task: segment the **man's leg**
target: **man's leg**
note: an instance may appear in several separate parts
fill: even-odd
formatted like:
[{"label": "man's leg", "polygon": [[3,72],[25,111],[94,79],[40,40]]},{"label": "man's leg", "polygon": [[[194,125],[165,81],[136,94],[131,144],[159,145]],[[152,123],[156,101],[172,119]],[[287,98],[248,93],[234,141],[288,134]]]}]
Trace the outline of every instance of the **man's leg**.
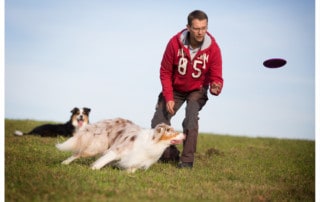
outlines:
[{"label": "man's leg", "polygon": [[195,101],[191,101],[187,103],[186,110],[186,117],[183,122],[184,133],[186,134],[186,138],[183,143],[183,150],[182,155],[180,159],[183,162],[189,163],[193,163],[194,159],[194,154],[196,151],[197,140],[198,132],[198,119],[199,110],[198,103]]},{"label": "man's leg", "polygon": [[[151,128],[155,128],[157,124],[164,123],[170,125],[170,121],[171,119],[174,115],[169,114],[166,108],[166,103],[162,94],[163,93],[160,93],[156,107],[156,111],[152,119],[151,124]],[[163,162],[174,161],[178,162],[179,158],[180,152],[175,145],[172,145],[166,149],[159,160]],[[183,95],[181,95],[178,93],[174,93],[174,98],[175,104],[174,109],[176,113],[182,105],[184,101]]]},{"label": "man's leg", "polygon": [[156,110],[153,117],[151,121],[151,128],[155,128],[157,124],[164,123],[168,125],[171,125],[170,121],[172,117],[167,111],[166,107],[166,103],[162,94],[161,92],[158,97],[158,99],[155,110]]},{"label": "man's leg", "polygon": [[208,89],[204,88],[202,90],[196,91],[190,93],[187,98],[186,115],[183,124],[184,133],[186,134],[186,138],[183,145],[183,150],[182,155],[180,159],[182,163],[186,163],[187,167],[192,167],[193,165],[194,158],[194,154],[196,151],[198,132],[199,128],[198,124],[199,116],[199,112],[206,103],[208,99],[207,96],[207,90]]},{"label": "man's leg", "polygon": [[[171,122],[171,118],[176,114],[171,114],[167,111],[166,104],[165,100],[161,92],[160,95],[159,94],[157,104],[156,106],[156,110],[152,119],[151,124],[151,128],[155,128],[157,124],[164,123],[168,125],[171,125],[170,120]],[[185,94],[179,93],[174,91],[174,100],[175,102],[174,111],[177,112],[185,101]]]}]

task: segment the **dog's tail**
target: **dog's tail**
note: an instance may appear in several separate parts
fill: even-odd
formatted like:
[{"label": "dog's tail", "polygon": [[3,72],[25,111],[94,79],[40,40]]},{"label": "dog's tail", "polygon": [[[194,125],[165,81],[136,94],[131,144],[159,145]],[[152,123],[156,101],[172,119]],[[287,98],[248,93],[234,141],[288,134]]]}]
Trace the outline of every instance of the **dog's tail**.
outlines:
[{"label": "dog's tail", "polygon": [[18,136],[22,136],[26,134],[26,133],[21,132],[23,131],[16,130],[15,132],[14,130],[14,135]]},{"label": "dog's tail", "polygon": [[75,149],[76,145],[76,140],[78,140],[74,137],[72,137],[66,141],[65,142],[56,144],[56,148],[57,148],[62,151],[74,151],[76,148]]}]

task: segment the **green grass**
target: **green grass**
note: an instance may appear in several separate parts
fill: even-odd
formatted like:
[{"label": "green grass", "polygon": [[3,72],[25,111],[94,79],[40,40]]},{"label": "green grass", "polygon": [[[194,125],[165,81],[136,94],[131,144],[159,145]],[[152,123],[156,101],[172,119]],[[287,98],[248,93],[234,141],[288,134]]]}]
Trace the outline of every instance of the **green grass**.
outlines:
[{"label": "green grass", "polygon": [[53,146],[59,141],[64,141],[64,138],[44,138],[33,136],[16,137],[12,135],[15,129],[27,131],[38,125],[44,123],[30,120],[5,120],[5,201],[12,201],[315,201],[315,141],[262,138],[253,138],[208,134],[199,134],[195,165],[192,170],[178,170],[174,164],[166,164],[156,163],[146,171],[140,170],[133,174],[129,174],[124,171],[110,167],[106,167],[97,172],[88,168],[95,158],[80,159],[67,166],[61,165],[61,161],[69,157],[70,153],[60,152]]}]

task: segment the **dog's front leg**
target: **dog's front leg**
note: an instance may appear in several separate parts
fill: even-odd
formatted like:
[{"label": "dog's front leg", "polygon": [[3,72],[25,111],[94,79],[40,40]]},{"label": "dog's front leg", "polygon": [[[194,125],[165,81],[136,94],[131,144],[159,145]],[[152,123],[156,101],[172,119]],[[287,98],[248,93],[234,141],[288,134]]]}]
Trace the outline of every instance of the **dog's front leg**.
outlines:
[{"label": "dog's front leg", "polygon": [[129,168],[125,170],[127,171],[125,172],[129,173],[133,173],[138,169],[136,168]]},{"label": "dog's front leg", "polygon": [[62,162],[62,164],[68,165],[69,164],[76,159],[77,159],[81,156],[74,154],[76,155],[73,155],[67,159]]},{"label": "dog's front leg", "polygon": [[106,153],[97,160],[95,161],[91,167],[94,170],[98,170],[105,166],[107,164],[115,160],[117,160],[117,156],[115,152],[113,151],[109,151]]}]

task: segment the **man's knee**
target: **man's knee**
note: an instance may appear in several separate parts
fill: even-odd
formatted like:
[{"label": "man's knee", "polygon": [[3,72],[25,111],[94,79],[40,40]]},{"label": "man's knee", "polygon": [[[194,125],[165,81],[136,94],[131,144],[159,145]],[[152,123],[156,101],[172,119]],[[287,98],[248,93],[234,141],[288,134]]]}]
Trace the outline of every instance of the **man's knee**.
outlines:
[{"label": "man's knee", "polygon": [[170,125],[170,120],[171,118],[162,106],[161,105],[157,107],[153,117],[151,121],[151,128],[155,128],[158,124],[163,123],[168,124],[166,125]]},{"label": "man's knee", "polygon": [[165,119],[166,118],[161,118],[154,116],[152,120],[151,121],[151,128],[155,128],[158,124],[164,123],[168,125],[171,125],[169,120]]}]

